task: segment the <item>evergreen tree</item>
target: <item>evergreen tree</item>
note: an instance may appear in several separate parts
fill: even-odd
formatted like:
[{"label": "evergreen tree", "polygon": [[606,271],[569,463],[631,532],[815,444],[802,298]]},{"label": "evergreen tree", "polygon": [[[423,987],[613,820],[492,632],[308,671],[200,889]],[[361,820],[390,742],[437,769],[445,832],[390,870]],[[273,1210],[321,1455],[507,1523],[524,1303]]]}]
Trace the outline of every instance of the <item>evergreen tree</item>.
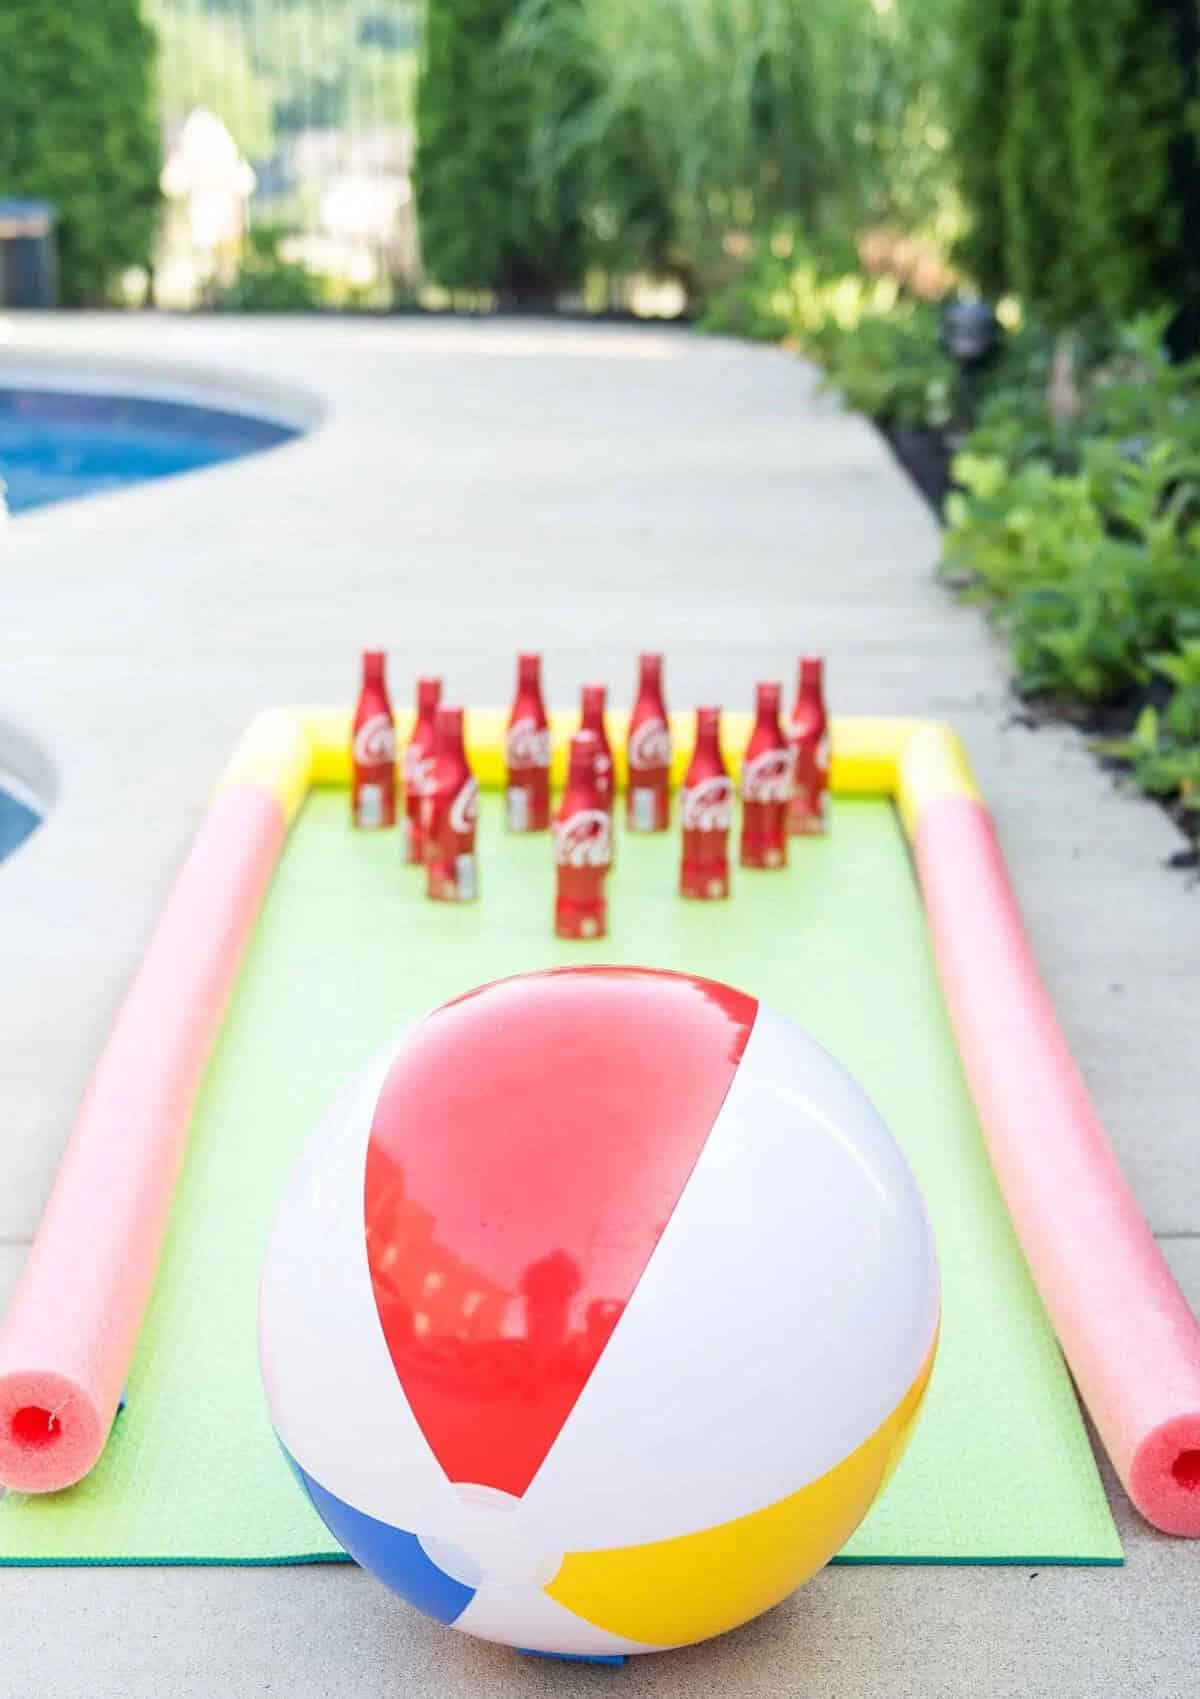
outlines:
[{"label": "evergreen tree", "polygon": [[3,0],[0,4],[0,63],[4,87],[0,99],[0,193],[46,199],[56,206],[62,296],[70,305],[104,302],[124,268],[150,265],[159,207],[160,142],[152,95],[155,43],[137,0]]},{"label": "evergreen tree", "polygon": [[548,306],[559,289],[577,280],[583,267],[584,231],[579,192],[569,176],[554,184],[551,193],[536,179],[530,150],[536,103],[530,61],[512,35],[518,0],[429,0],[416,103],[417,147],[414,174],[424,266],[432,279],[452,289],[494,289],[504,301]]},{"label": "evergreen tree", "polygon": [[1005,268],[1020,297],[1054,325],[1068,325],[1086,316],[1094,306],[1094,290],[1081,253],[1082,239],[1075,166],[1069,135],[1069,84],[1065,42],[1065,12],[1070,0],[1022,0],[1013,35],[1007,90],[1008,114],[1000,152],[1005,223]]},{"label": "evergreen tree", "polygon": [[960,261],[990,296],[1001,296],[1013,286],[1008,268],[1006,208],[1002,185],[1001,159],[1009,117],[1009,83],[1015,28],[1025,0],[955,0],[948,22],[955,42],[947,68],[945,93],[958,183],[969,225],[960,245]]},{"label": "evergreen tree", "polygon": [[1110,321],[1125,317],[1171,293],[1178,271],[1179,217],[1171,192],[1170,161],[1173,134],[1185,124],[1182,82],[1173,58],[1171,27],[1157,0],[1107,0],[1103,8],[1084,0],[1056,0],[1066,73],[1066,120],[1074,204],[1071,244],[1077,265],[1086,271],[1090,295]]}]

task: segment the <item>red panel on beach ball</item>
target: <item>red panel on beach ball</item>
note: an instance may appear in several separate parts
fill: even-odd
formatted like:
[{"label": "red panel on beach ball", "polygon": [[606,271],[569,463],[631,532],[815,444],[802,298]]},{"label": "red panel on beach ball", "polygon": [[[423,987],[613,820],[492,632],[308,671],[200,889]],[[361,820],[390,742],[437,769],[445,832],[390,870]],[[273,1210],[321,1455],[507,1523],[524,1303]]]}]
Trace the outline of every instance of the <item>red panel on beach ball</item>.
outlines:
[{"label": "red panel on beach ball", "polygon": [[372,1289],[392,1362],[420,1428],[449,1480],[522,1495],[580,1395],[671,1216],[733,1079],[757,1012],[756,1000],[714,982],[638,969],[597,968],[522,977],[488,986],[438,1010],[410,1034],[387,1075],[371,1126],[365,1173],[365,1220]]}]

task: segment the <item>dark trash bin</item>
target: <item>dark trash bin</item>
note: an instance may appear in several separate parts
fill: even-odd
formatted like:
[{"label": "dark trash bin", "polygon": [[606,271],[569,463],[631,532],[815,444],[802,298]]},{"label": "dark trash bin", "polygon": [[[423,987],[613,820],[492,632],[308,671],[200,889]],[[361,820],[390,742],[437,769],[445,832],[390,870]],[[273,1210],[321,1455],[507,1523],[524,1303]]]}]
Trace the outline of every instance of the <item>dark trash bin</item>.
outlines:
[{"label": "dark trash bin", "polygon": [[55,232],[56,212],[52,206],[41,200],[0,200],[0,308],[54,308],[58,300],[58,274]]}]

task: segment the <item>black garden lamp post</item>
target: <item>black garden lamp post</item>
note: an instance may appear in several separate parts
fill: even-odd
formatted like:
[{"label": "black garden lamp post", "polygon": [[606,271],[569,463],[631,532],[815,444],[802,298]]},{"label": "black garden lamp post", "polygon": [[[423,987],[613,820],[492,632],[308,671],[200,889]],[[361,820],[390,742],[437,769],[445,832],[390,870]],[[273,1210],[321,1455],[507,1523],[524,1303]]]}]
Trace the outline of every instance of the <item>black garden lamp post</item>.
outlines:
[{"label": "black garden lamp post", "polygon": [[1001,344],[1002,328],[994,310],[986,301],[952,300],[943,309],[941,324],[941,339],[944,350],[958,364],[960,376],[958,415],[969,424],[974,415],[978,377],[998,353]]}]

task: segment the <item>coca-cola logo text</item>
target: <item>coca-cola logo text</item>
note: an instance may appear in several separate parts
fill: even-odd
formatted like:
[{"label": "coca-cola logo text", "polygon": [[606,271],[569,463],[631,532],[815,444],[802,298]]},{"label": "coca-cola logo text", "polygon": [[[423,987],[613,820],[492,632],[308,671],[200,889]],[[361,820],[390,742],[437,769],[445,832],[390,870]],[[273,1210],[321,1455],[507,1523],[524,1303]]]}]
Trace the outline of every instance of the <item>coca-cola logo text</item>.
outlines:
[{"label": "coca-cola logo text", "polygon": [[585,809],[576,811],[565,820],[556,822],[554,830],[556,858],[558,864],[575,868],[592,867],[608,867],[610,860],[610,828],[608,814],[604,810]]},{"label": "coca-cola logo text", "polygon": [[628,754],[630,767],[640,770],[660,769],[669,765],[671,757],[670,735],[665,722],[659,717],[644,720],[630,732]]},{"label": "coca-cola logo text", "polygon": [[510,768],[549,767],[551,758],[551,742],[548,728],[538,726],[532,717],[524,717],[515,721],[508,729],[506,743],[507,763]]},{"label": "coca-cola logo text", "polygon": [[474,830],[478,811],[478,782],[472,777],[467,780],[458,792],[450,806],[448,820],[451,830],[460,835],[468,835]]},{"label": "coca-cola logo text", "polygon": [[388,715],[381,713],[368,717],[360,726],[354,736],[353,747],[353,759],[359,766],[370,767],[393,763],[395,759],[395,739],[393,723]]},{"label": "coca-cola logo text", "polygon": [[803,771],[814,771],[817,775],[824,776],[828,774],[830,762],[831,746],[829,733],[825,730],[815,742],[808,738],[800,738],[793,741],[796,772],[798,776]]},{"label": "coca-cola logo text", "polygon": [[697,784],[683,789],[681,795],[683,829],[687,831],[724,832],[730,829],[732,822],[733,785],[729,778],[719,775],[701,781]]},{"label": "coca-cola logo text", "polygon": [[404,777],[407,792],[413,796],[422,796],[428,794],[433,786],[436,764],[430,752],[424,751],[417,745],[410,743],[405,751],[403,763]]},{"label": "coca-cola logo text", "polygon": [[767,749],[746,763],[742,773],[742,794],[745,801],[758,803],[787,802],[792,794],[793,753],[790,748]]}]

